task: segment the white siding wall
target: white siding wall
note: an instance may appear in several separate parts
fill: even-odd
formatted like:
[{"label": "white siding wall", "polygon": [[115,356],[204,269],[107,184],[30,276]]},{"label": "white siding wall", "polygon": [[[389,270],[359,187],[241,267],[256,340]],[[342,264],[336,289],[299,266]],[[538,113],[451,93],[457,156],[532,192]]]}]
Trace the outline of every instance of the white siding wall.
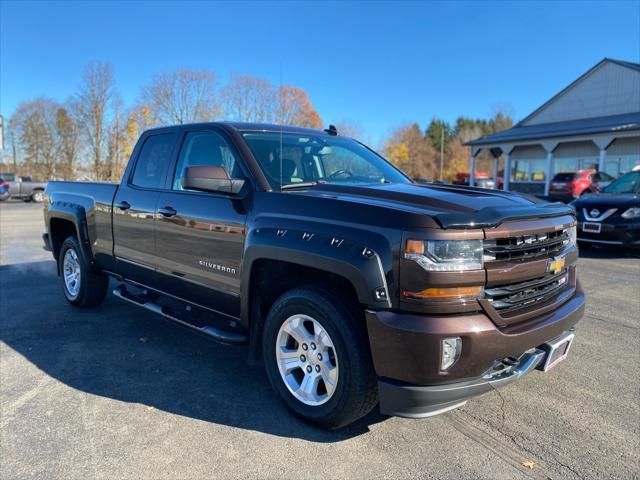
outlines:
[{"label": "white siding wall", "polygon": [[530,146],[523,146],[515,148],[511,155],[511,159],[520,160],[542,159],[546,159],[547,154],[543,147],[539,145],[532,145]]},{"label": "white siding wall", "polygon": [[599,150],[592,141],[585,141],[583,142],[578,142],[562,143],[553,151],[554,158],[569,158],[592,157],[599,157]]},{"label": "white siding wall", "polygon": [[523,123],[523,125],[532,125],[629,113],[640,111],[640,72],[614,63],[606,62],[604,64]]},{"label": "white siding wall", "polygon": [[640,137],[630,137],[624,138],[616,139],[612,144],[607,150],[607,156],[632,155],[640,155]]}]

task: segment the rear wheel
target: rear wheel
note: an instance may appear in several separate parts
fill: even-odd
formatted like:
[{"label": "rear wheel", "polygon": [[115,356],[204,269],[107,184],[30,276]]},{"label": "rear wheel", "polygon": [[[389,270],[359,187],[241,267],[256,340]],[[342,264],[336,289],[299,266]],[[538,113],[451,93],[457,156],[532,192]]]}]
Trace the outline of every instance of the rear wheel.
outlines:
[{"label": "rear wheel", "polygon": [[100,304],[104,299],[107,293],[108,287],[108,277],[104,274],[93,271],[82,255],[78,241],[75,236],[69,236],[63,243],[60,250],[58,262],[59,272],[63,282],[63,292],[68,302],[75,306],[82,307],[91,307]]},{"label": "rear wheel", "polygon": [[338,428],[348,424],[367,414],[377,403],[376,379],[365,333],[355,312],[337,294],[321,287],[302,287],[287,292],[276,301],[266,319],[262,345],[265,364],[270,382],[285,404],[293,413],[307,421],[325,428]]},{"label": "rear wheel", "polygon": [[32,194],[30,198],[33,202],[42,203],[44,200],[44,191],[42,190],[35,190]]}]

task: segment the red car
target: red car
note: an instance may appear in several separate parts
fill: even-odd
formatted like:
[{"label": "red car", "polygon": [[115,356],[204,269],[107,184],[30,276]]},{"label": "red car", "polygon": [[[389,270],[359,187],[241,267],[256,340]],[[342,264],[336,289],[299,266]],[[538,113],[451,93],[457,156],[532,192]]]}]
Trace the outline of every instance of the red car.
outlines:
[{"label": "red car", "polygon": [[584,170],[561,172],[556,174],[551,181],[549,189],[549,198],[561,200],[571,200],[579,197],[584,194],[598,192],[603,187],[609,184],[614,178],[603,172],[599,172],[593,169]]}]

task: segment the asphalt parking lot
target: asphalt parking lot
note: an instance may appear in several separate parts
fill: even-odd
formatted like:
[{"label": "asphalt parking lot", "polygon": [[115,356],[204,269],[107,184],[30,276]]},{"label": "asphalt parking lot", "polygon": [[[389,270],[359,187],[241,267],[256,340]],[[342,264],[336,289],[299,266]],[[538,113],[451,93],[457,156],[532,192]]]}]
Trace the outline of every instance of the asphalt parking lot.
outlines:
[{"label": "asphalt parking lot", "polygon": [[453,413],[424,420],[385,418],[375,412],[355,425],[338,432],[325,432],[308,426],[288,414],[271,391],[262,369],[246,366],[246,347],[223,346],[110,297],[97,310],[77,310],[65,303],[50,254],[41,250],[42,206],[18,202],[0,203],[0,477],[5,478],[130,478],[135,479],[272,478],[637,478],[640,474],[640,258],[617,250],[583,249],[578,272],[589,296],[586,316],[578,326],[576,340],[568,360],[549,373],[535,372],[522,381],[474,400]]}]

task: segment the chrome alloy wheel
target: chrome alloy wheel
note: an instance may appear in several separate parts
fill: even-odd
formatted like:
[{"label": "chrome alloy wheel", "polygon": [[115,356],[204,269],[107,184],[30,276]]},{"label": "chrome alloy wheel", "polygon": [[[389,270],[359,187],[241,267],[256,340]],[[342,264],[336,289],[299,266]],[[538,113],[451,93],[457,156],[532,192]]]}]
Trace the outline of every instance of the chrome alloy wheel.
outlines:
[{"label": "chrome alloy wheel", "polygon": [[71,297],[76,297],[79,293],[81,277],[81,270],[76,251],[70,247],[65,253],[63,261],[63,271],[65,286],[68,292]]},{"label": "chrome alloy wheel", "polygon": [[337,355],[333,342],[325,329],[312,317],[306,315],[298,314],[287,318],[283,323],[278,333],[276,343],[276,358],[280,374],[286,386],[295,398],[306,405],[317,406],[326,403],[332,396],[337,386],[339,369]]}]

